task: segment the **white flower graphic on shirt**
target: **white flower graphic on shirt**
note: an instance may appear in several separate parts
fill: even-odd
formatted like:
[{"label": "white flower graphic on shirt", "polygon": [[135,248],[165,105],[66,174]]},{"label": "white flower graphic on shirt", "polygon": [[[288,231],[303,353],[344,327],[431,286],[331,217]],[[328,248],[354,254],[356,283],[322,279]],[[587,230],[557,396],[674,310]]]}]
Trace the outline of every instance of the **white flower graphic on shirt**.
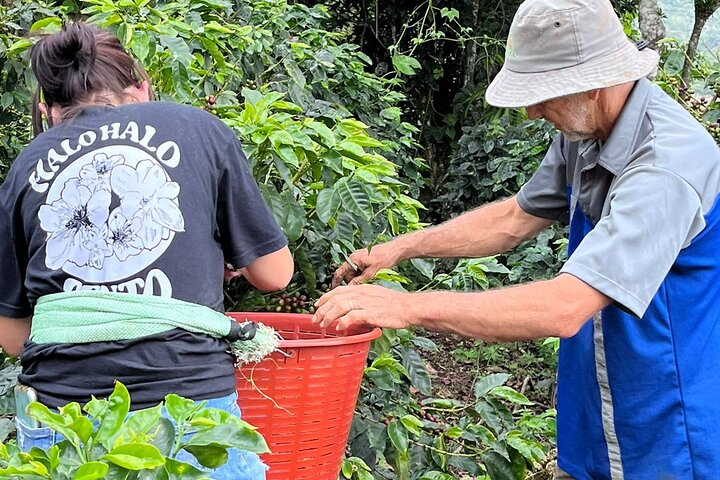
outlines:
[{"label": "white flower graphic on shirt", "polygon": [[119,260],[124,261],[131,256],[138,255],[143,249],[143,242],[139,234],[141,227],[141,221],[139,217],[126,218],[120,210],[116,209],[110,216],[108,223],[110,231],[108,241],[113,253]]},{"label": "white flower graphic on shirt", "polygon": [[[73,168],[68,168],[39,210],[40,227],[48,234],[45,264],[50,269],[63,269],[82,278],[104,279],[109,278],[123,278],[145,267],[159,257],[169,244],[175,232],[184,232],[184,219],[178,203],[180,188],[178,183],[172,181],[159,163],[129,147],[120,147],[120,151],[108,149],[103,152],[91,153]],[[129,159],[120,153],[130,153]]]},{"label": "white flower graphic on shirt", "polygon": [[145,249],[151,249],[155,247],[164,239],[168,238],[170,231],[177,232],[184,232],[184,219],[176,200],[179,194],[180,188],[176,182],[169,181],[163,169],[158,165],[148,160],[138,162],[135,168],[125,165],[120,165],[114,168],[110,177],[111,186],[113,191],[120,196],[121,201],[120,208],[123,215],[127,218],[140,218],[140,226],[139,234]]},{"label": "white flower graphic on shirt", "polygon": [[110,185],[110,175],[114,167],[124,162],[124,157],[121,155],[113,155],[109,156],[104,153],[99,153],[94,156],[92,161],[81,168],[79,175],[81,184],[88,186],[92,192],[100,189],[111,190]]},{"label": "white flower graphic on shirt", "polygon": [[66,182],[62,189],[60,198],[49,205],[42,205],[39,210],[40,227],[49,234],[46,250],[46,265],[52,269],[59,269],[68,261],[80,266],[89,266],[96,268],[103,263],[97,260],[97,246],[98,238],[102,239],[105,222],[107,221],[111,199],[110,191],[102,190],[92,191],[77,178],[73,178]]}]

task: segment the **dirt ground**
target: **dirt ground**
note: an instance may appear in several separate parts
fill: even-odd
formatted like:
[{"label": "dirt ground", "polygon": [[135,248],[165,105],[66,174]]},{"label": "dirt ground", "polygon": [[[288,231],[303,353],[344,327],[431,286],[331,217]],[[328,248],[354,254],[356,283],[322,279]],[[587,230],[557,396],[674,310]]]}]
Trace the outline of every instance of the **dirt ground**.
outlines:
[{"label": "dirt ground", "polygon": [[[547,362],[536,343],[522,343],[502,345],[478,344],[474,341],[455,335],[449,335],[426,331],[419,334],[433,341],[439,349],[435,352],[421,351],[432,379],[435,396],[466,401],[472,399],[474,392],[474,384],[483,376],[493,373],[508,373],[512,375],[506,384],[523,393],[536,404],[532,407],[538,414],[555,406],[555,367]],[[552,480],[556,453],[553,447],[549,452],[546,462],[527,476],[527,480]],[[475,351],[481,352],[474,358]]]}]

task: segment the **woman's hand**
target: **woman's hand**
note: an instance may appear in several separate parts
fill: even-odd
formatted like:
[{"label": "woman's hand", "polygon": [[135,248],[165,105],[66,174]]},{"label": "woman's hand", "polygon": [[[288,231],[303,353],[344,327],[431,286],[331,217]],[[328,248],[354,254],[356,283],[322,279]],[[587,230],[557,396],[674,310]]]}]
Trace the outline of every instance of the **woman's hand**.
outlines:
[{"label": "woman's hand", "polygon": [[231,264],[227,263],[226,263],[224,267],[224,280],[227,282],[237,277],[242,276],[242,271],[240,270],[236,270]]}]

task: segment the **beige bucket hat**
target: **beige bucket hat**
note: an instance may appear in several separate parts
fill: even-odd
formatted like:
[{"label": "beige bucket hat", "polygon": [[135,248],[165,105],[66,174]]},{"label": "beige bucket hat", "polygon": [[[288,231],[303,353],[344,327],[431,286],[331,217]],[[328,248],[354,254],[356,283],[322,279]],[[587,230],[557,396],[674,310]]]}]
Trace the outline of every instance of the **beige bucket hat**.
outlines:
[{"label": "beige bucket hat", "polygon": [[506,48],[505,64],[486,91],[486,99],[489,104],[500,107],[527,107],[553,98],[621,84],[647,76],[657,69],[659,54],[649,48],[639,49],[626,36],[609,0],[526,0],[519,8],[512,22]]}]

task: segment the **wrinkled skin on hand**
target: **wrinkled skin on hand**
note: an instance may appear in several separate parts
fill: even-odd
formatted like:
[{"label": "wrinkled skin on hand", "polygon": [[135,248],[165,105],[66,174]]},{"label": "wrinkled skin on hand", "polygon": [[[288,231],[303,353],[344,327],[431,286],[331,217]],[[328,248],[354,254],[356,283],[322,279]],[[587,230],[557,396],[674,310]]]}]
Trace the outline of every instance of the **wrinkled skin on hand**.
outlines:
[{"label": "wrinkled skin on hand", "polygon": [[399,329],[409,326],[411,294],[399,292],[376,285],[352,285],[339,287],[323,295],[316,303],[316,311],[313,317],[312,321],[328,329],[343,330],[353,326],[364,326]]},{"label": "wrinkled skin on hand", "polygon": [[332,283],[332,288],[338,287],[344,283],[348,285],[358,285],[367,281],[374,277],[380,269],[391,268],[397,264],[400,259],[400,254],[392,242],[390,242],[358,250],[352,253],[347,261],[337,269],[333,276]]}]

